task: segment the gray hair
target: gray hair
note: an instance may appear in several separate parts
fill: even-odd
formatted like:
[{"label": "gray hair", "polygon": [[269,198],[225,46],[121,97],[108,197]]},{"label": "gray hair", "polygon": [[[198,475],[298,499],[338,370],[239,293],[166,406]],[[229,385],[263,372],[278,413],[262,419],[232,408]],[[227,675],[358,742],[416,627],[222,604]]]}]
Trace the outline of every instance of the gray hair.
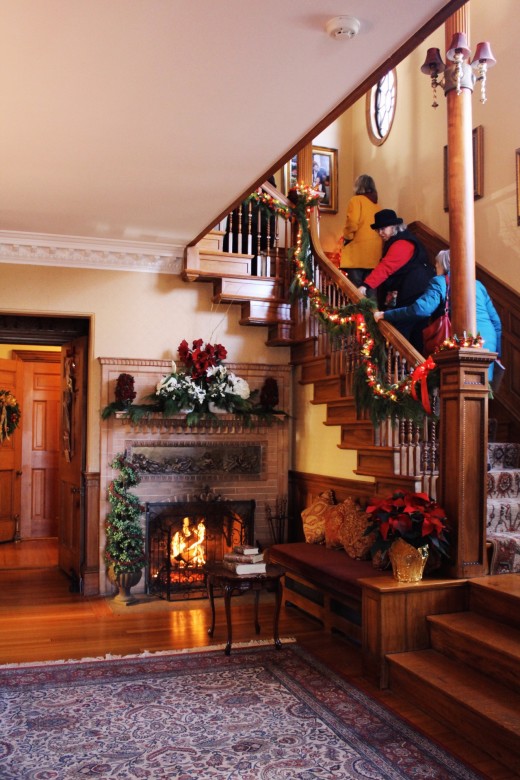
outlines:
[{"label": "gray hair", "polygon": [[371,192],[377,193],[375,183],[372,177],[366,174],[362,174],[355,179],[354,186],[354,190],[355,194],[363,194]]},{"label": "gray hair", "polygon": [[450,249],[442,250],[436,255],[435,261],[440,264],[443,270],[444,274],[450,274]]},{"label": "gray hair", "polygon": [[400,224],[395,226],[396,230],[395,234],[394,235],[398,233],[403,232],[408,229],[407,226],[408,225],[404,222]]}]

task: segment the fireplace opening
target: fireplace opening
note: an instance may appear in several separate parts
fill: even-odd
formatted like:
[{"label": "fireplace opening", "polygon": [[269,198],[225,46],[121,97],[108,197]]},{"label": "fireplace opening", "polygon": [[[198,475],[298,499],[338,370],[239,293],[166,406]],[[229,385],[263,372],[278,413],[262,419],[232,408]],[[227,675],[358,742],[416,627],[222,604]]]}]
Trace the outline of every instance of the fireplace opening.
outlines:
[{"label": "fireplace opening", "polygon": [[203,598],[207,596],[205,583],[204,568],[206,564],[222,561],[225,554],[233,551],[234,545],[253,544],[255,500],[232,501],[217,500],[215,501],[161,502],[146,504],[147,573],[147,592],[169,601],[196,598]]}]

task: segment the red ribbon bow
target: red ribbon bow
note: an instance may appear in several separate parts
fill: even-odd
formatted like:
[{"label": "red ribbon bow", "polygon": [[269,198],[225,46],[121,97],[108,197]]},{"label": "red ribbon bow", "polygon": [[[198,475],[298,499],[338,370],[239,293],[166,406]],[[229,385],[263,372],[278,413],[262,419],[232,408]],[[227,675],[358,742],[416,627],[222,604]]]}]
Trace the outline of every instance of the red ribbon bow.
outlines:
[{"label": "red ribbon bow", "polygon": [[411,378],[411,395],[414,400],[418,400],[416,389],[416,383],[421,383],[421,402],[427,414],[431,414],[432,413],[427,384],[427,378],[429,373],[434,369],[436,365],[432,357],[430,355],[425,361],[414,369]]}]

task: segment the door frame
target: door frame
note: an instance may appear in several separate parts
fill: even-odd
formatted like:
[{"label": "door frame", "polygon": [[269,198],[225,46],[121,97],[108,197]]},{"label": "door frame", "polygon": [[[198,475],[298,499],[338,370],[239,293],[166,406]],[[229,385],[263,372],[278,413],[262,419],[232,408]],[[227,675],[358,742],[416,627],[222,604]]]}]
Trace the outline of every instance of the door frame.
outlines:
[{"label": "door frame", "polygon": [[[86,336],[87,342],[86,351],[88,364],[90,352],[92,317],[87,315],[69,316],[62,317],[53,315],[5,313],[0,313],[0,343],[16,345],[21,350],[26,344],[29,350],[31,346],[50,346],[59,347],[81,336]],[[96,515],[91,506],[86,506],[89,500],[82,502],[80,529],[84,544],[84,555],[92,559],[92,548],[95,538],[99,539],[98,523],[93,527]],[[84,595],[95,595],[99,592],[98,573],[90,560],[85,565],[89,571],[89,586],[79,588]],[[85,434],[81,443],[81,458],[86,464],[87,444],[87,434],[88,384],[86,390],[87,397],[83,412],[83,428]],[[85,471],[83,478],[86,485],[86,494],[94,497],[99,480],[99,475],[88,475]]]}]

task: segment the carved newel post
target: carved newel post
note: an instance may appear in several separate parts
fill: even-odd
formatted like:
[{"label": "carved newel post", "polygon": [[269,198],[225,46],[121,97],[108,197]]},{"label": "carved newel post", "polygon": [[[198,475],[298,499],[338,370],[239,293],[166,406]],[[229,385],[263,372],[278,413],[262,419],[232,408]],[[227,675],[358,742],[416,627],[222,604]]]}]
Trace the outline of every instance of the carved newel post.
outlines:
[{"label": "carved newel post", "polygon": [[487,351],[473,348],[464,349],[443,351],[434,357],[440,369],[440,487],[439,503],[445,508],[448,519],[455,524],[450,572],[456,578],[483,576],[486,571],[486,500],[488,401],[488,392],[487,370],[495,355]]},{"label": "carved newel post", "polygon": [[[486,500],[488,397],[488,367],[496,355],[480,348],[464,348],[443,351],[434,357],[440,368],[440,473],[438,498],[454,528],[453,552],[450,573],[455,578],[483,576],[486,572]],[[460,62],[446,67],[444,88],[447,102],[448,140],[448,189],[451,262],[452,331],[460,338],[467,334],[476,335],[474,206],[473,198],[472,111],[471,101],[474,80],[467,60],[468,50],[464,44],[464,35],[469,41],[469,8],[467,4],[446,21],[446,52],[454,53]]]}]

